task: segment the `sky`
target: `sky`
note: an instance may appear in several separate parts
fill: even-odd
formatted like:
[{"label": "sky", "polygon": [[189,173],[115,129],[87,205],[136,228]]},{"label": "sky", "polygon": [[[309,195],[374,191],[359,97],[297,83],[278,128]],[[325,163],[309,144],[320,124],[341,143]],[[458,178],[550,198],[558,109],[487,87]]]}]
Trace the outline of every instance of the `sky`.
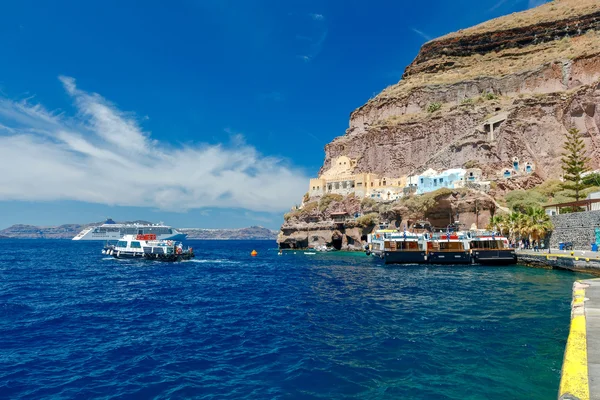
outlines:
[{"label": "sky", "polygon": [[93,222],[105,219],[161,221],[176,227],[233,228],[257,225],[278,229],[284,213],[301,201],[310,177],[316,176],[324,160],[324,146],[347,130],[350,113],[386,87],[396,83],[426,40],[500,16],[539,5],[544,0],[433,0],[428,2],[335,0],[243,1],[212,0],[130,1],[123,0],[21,1],[0,3],[0,230],[13,224],[52,225]]}]

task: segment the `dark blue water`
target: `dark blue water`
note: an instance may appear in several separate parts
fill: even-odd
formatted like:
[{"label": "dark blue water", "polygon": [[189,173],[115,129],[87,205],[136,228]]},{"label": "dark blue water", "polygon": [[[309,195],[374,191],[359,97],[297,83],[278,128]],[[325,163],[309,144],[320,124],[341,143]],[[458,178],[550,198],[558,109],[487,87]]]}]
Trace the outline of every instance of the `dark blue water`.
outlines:
[{"label": "dark blue water", "polygon": [[[517,267],[385,267],[372,257],[336,254],[318,255],[288,254],[278,257],[272,242],[192,242],[198,256],[195,261],[176,264],[114,260],[100,254],[101,243],[61,241],[0,241],[0,398],[140,398],[267,399],[271,398],[542,399],[555,398],[568,328],[572,281],[582,276],[567,272]],[[253,247],[260,253],[255,259],[248,256]]]}]

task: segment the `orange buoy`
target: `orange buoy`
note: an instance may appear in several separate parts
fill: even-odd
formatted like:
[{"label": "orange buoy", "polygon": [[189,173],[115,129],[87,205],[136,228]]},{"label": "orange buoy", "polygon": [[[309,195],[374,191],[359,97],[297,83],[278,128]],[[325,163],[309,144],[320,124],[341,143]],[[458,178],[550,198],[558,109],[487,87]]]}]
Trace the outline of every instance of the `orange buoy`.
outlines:
[{"label": "orange buoy", "polygon": [[251,255],[253,257],[257,256],[258,252],[257,254],[256,250],[252,250]]}]

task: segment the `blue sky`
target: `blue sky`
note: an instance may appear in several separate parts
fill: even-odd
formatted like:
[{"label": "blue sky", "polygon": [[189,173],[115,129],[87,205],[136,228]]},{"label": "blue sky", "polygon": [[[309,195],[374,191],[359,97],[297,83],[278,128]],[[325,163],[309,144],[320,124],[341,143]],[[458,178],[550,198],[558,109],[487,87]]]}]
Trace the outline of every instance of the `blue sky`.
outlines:
[{"label": "blue sky", "polygon": [[324,159],[323,146],[346,130],[350,113],[388,85],[396,83],[423,43],[428,39],[505,14],[530,8],[539,0],[375,1],[228,1],[220,0],[126,1],[19,1],[0,4],[0,169],[0,229],[16,223],[44,225],[98,221],[104,218],[160,220],[178,227],[241,227],[256,224],[276,229],[282,222],[282,213],[298,202],[308,186],[307,178],[316,175]]}]

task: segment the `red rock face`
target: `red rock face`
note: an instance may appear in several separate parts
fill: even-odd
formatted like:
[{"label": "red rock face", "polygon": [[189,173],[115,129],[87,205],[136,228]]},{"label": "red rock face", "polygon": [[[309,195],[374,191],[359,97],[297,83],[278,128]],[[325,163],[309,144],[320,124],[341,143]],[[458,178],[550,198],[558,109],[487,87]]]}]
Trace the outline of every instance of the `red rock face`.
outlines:
[{"label": "red rock face", "polygon": [[[425,44],[414,61],[406,70],[403,81],[389,88],[351,114],[349,130],[325,147],[326,157],[322,170],[329,168],[332,159],[344,155],[357,160],[357,172],[373,172],[389,176],[411,175],[429,168],[440,169],[461,167],[468,161],[477,160],[488,176],[483,177],[492,180],[501,168],[510,167],[513,157],[533,162],[542,179],[560,176],[560,159],[565,132],[574,127],[581,131],[592,159],[592,169],[600,168],[600,146],[598,106],[600,102],[600,36],[591,30],[600,31],[600,3],[564,0],[559,4],[541,6],[539,12],[532,10],[502,18],[502,26],[519,26],[499,31],[490,31],[491,22],[482,24],[486,29],[472,28],[465,31],[469,34],[452,34]],[[488,118],[506,114],[505,119],[495,131],[493,141],[484,131]],[[428,114],[428,106],[436,102],[442,109]],[[566,8],[574,12],[579,6],[579,16],[565,15]],[[511,18],[517,21],[524,19],[531,25],[511,24]],[[543,22],[536,23],[532,16],[543,14]],[[448,82],[430,85],[427,81]],[[461,80],[462,72],[470,78]],[[487,93],[493,93],[493,98],[486,98]]]},{"label": "red rock face", "polygon": [[[600,55],[566,62],[558,62],[530,71],[497,79],[485,78],[475,81],[458,83],[438,88],[420,88],[410,93],[407,99],[386,101],[381,104],[369,104],[354,112],[347,135],[337,138],[325,147],[326,155],[324,169],[328,168],[332,159],[344,155],[357,160],[357,172],[373,172],[389,176],[408,175],[427,168],[442,169],[463,166],[467,161],[476,160],[489,171],[497,171],[510,165],[513,157],[534,162],[541,177],[559,176],[561,151],[566,131],[574,127],[581,131],[592,159],[592,168],[600,168],[600,140],[598,107],[600,100],[598,81],[600,77]],[[396,123],[379,123],[394,116],[405,116],[411,102],[420,108],[434,102],[448,104],[447,108],[430,115],[424,113],[413,121]],[[489,89],[498,94],[499,99],[490,101],[478,99],[478,103],[462,105],[456,100],[467,93],[485,93]],[[508,116],[495,132],[493,141],[485,134],[484,124],[487,118],[504,112]]]}]

